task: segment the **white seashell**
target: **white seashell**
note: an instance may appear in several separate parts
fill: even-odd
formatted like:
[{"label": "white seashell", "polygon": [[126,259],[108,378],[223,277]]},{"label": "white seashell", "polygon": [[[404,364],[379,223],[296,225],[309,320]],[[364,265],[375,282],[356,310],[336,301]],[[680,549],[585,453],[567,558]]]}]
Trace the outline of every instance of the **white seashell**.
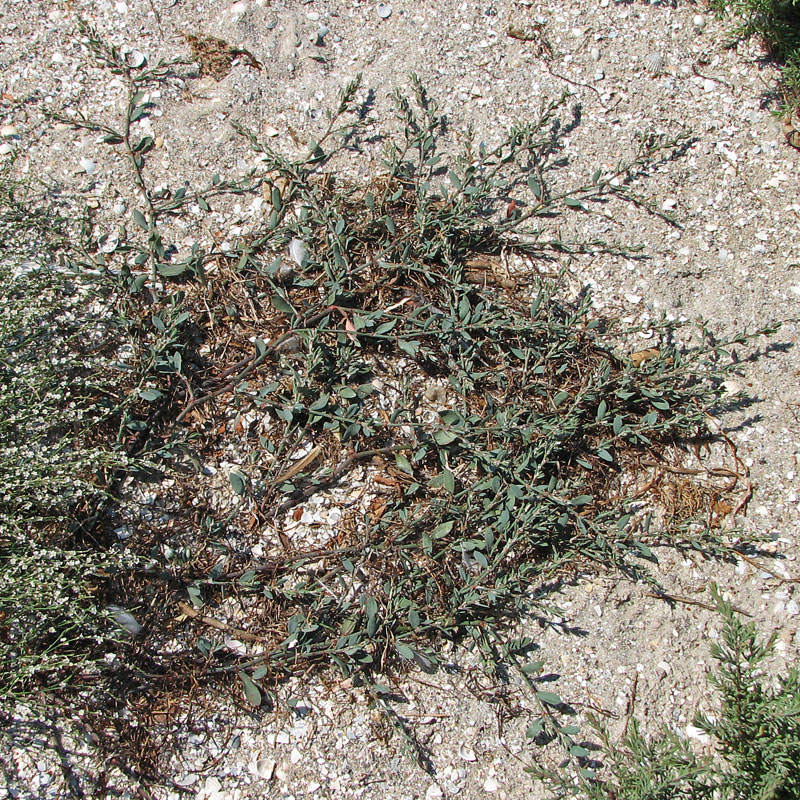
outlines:
[{"label": "white seashell", "polygon": [[226,647],[232,652],[238,655],[244,656],[247,652],[247,648],[244,643],[230,636],[225,636],[223,640]]},{"label": "white seashell", "polygon": [[486,792],[494,792],[498,790],[499,786],[498,782],[495,778],[490,776],[484,781],[483,787]]},{"label": "white seashell", "polygon": [[302,240],[295,238],[291,240],[289,247],[289,252],[290,256],[301,269],[308,262],[308,250],[306,245]]},{"label": "white seashell", "polygon": [[279,130],[271,125],[267,125],[263,130],[264,135],[268,137],[275,137],[279,135]]},{"label": "white seashell", "polygon": [[393,6],[389,3],[380,2],[377,6],[377,10],[378,16],[384,19],[388,18],[393,13]]},{"label": "white seashell", "polygon": [[108,254],[113,253],[117,248],[119,244],[119,237],[115,232],[110,234],[107,234],[101,237],[99,241],[99,251]]},{"label": "white seashell", "polygon": [[79,160],[79,165],[82,171],[86,173],[87,175],[91,175],[95,173],[97,169],[97,164],[91,159],[85,158]]},{"label": "white seashell", "polygon": [[704,29],[706,24],[705,19],[702,15],[698,14],[693,17],[692,24],[696,32],[700,32]]},{"label": "white seashell", "polygon": [[108,609],[112,614],[114,620],[132,635],[136,635],[142,631],[143,627],[130,613],[117,606],[109,606]]},{"label": "white seashell", "polygon": [[473,749],[471,747],[462,744],[459,748],[458,752],[461,759],[468,762],[476,762],[476,756]]},{"label": "white seashell", "polygon": [[722,383],[722,387],[726,396],[732,396],[737,394],[742,391],[742,386],[734,380],[727,380]]},{"label": "white seashell", "polygon": [[7,142],[3,142],[5,143],[0,144],[0,155],[7,155],[13,153],[14,149],[13,145]]},{"label": "white seashell", "polygon": [[124,57],[127,65],[132,68],[142,68],[147,62],[147,58],[141,51],[134,49],[126,53]]},{"label": "white seashell", "polygon": [[644,67],[653,75],[658,75],[662,73],[666,62],[662,53],[655,51],[644,57]]},{"label": "white seashell", "polygon": [[273,776],[276,765],[276,760],[269,758],[260,758],[255,763],[255,767],[254,771],[257,776],[264,780],[270,780]]},{"label": "white seashell", "polygon": [[7,124],[0,127],[0,137],[7,138],[15,138],[19,136],[19,132],[16,126],[11,124]]}]

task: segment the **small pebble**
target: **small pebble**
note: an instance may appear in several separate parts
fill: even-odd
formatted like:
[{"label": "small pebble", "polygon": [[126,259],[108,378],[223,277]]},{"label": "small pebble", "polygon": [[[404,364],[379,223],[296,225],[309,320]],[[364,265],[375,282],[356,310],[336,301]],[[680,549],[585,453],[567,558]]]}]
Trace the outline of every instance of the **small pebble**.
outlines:
[{"label": "small pebble", "polygon": [[7,124],[0,127],[0,137],[7,138],[15,138],[19,136],[19,132],[16,126],[11,124]]},{"label": "small pebble", "polygon": [[689,723],[684,730],[687,737],[696,740],[702,744],[710,744],[710,736],[701,729]]},{"label": "small pebble", "polygon": [[7,155],[13,153],[14,149],[13,145],[7,142],[3,142],[5,143],[0,144],[0,155]]},{"label": "small pebble", "polygon": [[324,46],[324,40],[327,35],[330,31],[328,27],[324,25],[320,25],[316,33],[314,44],[320,47]]},{"label": "small pebble", "polygon": [[700,32],[704,29],[706,24],[705,19],[702,15],[698,14],[693,17],[692,24],[696,32]]},{"label": "small pebble", "polygon": [[377,11],[379,18],[386,19],[391,16],[393,9],[392,4],[380,2],[377,6]]}]

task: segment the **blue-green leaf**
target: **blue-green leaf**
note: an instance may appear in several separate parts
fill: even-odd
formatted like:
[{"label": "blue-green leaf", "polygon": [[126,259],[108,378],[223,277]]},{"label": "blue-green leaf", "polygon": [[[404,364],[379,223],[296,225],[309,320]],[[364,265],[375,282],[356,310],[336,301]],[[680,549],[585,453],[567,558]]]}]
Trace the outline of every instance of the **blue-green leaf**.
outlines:
[{"label": "blue-green leaf", "polygon": [[294,309],[286,299],[279,294],[274,294],[271,298],[271,303],[277,310],[290,315],[295,315],[296,313]]},{"label": "blue-green leaf", "polygon": [[458,437],[454,432],[440,429],[434,432],[433,438],[436,443],[441,446],[445,446],[453,442]]},{"label": "blue-green leaf", "polygon": [[548,705],[556,706],[562,704],[562,700],[558,694],[546,691],[537,691],[536,694],[537,698],[542,702]]},{"label": "blue-green leaf", "polygon": [[242,671],[237,674],[242,683],[245,697],[250,704],[255,707],[259,707],[262,702],[262,697],[261,692],[258,687],[253,681],[248,674]]},{"label": "blue-green leaf", "polygon": [[244,495],[246,484],[246,480],[244,476],[237,471],[230,471],[229,478],[234,493],[240,496]]}]

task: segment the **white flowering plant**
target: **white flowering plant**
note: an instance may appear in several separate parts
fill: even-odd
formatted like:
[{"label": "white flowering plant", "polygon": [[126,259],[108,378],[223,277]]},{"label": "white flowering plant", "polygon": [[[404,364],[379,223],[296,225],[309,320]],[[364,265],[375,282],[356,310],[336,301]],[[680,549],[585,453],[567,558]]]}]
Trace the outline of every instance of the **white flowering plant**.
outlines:
[{"label": "white flowering plant", "polygon": [[103,388],[110,379],[88,353],[91,328],[98,323],[86,309],[91,296],[79,279],[54,266],[48,246],[59,246],[58,214],[41,216],[24,208],[24,187],[11,181],[6,170],[0,177],[0,231],[5,243],[0,271],[0,288],[5,303],[0,318],[0,697],[24,696],[36,689],[51,689],[91,670],[92,655],[102,658],[104,646],[118,634],[96,606],[94,593],[98,571],[111,569],[121,555],[86,546],[81,539],[87,519],[102,500],[111,476],[129,462],[125,455],[108,446],[95,431],[108,418],[113,406]]}]

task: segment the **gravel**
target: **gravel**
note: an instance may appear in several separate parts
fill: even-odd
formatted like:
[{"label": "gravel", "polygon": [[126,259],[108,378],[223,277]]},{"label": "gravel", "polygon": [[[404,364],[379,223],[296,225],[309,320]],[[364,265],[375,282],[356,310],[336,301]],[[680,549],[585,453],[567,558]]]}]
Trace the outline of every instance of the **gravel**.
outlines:
[{"label": "gravel", "polygon": [[[213,172],[238,174],[254,160],[229,124],[238,119],[292,153],[294,137],[309,139],[322,110],[358,71],[375,94],[372,114],[392,126],[389,92],[414,70],[442,104],[456,133],[470,124],[488,144],[512,121],[533,114],[544,98],[570,92],[576,112],[562,140],[565,169],[577,176],[615,165],[642,132],[692,131],[684,156],[658,166],[638,188],[646,202],[675,218],[681,227],[625,206],[610,216],[572,215],[565,228],[644,245],[644,260],[605,255],[564,257],[572,281],[593,287],[596,307],[645,326],[659,315],[708,320],[712,330],[726,334],[797,316],[800,301],[799,152],[788,145],[764,95],[778,75],[754,41],[729,48],[725,25],[695,3],[536,2],[321,2],[189,0],[132,0],[125,2],[7,0],[1,22],[0,159],[20,148],[19,170],[50,177],[112,209],[108,233],[130,213],[118,196],[121,171],[112,150],[49,120],[44,113],[69,101],[96,111],[117,109],[123,94],[113,76],[86,65],[81,47],[69,33],[80,15],[139,60],[189,56],[181,31],[218,37],[258,59],[261,69],[237,62],[224,77],[192,77],[152,94],[158,112],[141,128],[156,138],[151,163],[156,182],[175,187],[185,180],[207,180]],[[523,768],[540,755],[524,734],[536,706],[520,685],[490,685],[470,653],[446,648],[445,655],[461,672],[413,673],[398,689],[409,701],[396,708],[421,747],[417,753],[348,681],[292,680],[284,690],[291,703],[270,713],[245,715],[220,701],[204,720],[208,732],[178,731],[173,787],[157,796],[209,800],[261,798],[526,798],[547,796]],[[534,637],[556,691],[576,709],[578,725],[589,710],[601,714],[619,734],[635,693],[635,712],[649,730],[664,723],[703,748],[710,744],[691,723],[695,710],[714,711],[704,679],[712,665],[708,643],[719,636],[719,619],[702,606],[665,602],[615,575],[578,574],[547,599],[559,616],[527,619],[520,632]],[[750,470],[756,494],[747,515],[737,520],[745,532],[765,537],[769,573],[747,562],[709,563],[694,553],[658,552],[657,576],[674,596],[709,599],[706,588],[711,580],[766,633],[778,633],[774,670],[796,661],[800,641],[797,578],[800,434],[796,322],[787,324],[763,349],[761,359],[743,362],[744,388],[758,400],[721,420]],[[30,720],[22,707],[16,710],[21,734],[4,755],[16,768],[0,797],[63,798],[71,782],[87,790],[99,774],[124,797],[136,795],[115,763],[96,764],[90,733],[68,725],[56,708],[53,721]],[[217,234],[228,236],[253,211],[239,207],[216,215]],[[507,34],[510,28],[542,32],[528,40]],[[52,742],[61,725],[63,757]],[[302,263],[302,243],[294,244],[292,258]]]}]

